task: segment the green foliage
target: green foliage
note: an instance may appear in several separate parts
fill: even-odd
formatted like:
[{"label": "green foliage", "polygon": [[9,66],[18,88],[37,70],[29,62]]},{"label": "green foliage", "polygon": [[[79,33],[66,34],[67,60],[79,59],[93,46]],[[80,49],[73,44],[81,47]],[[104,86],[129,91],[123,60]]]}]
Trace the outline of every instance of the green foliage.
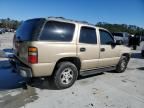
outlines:
[{"label": "green foliage", "polygon": [[[134,25],[120,24],[112,24],[104,22],[99,22],[95,25],[97,26],[105,28],[111,31],[112,32],[127,32],[131,34],[139,34],[144,36],[144,29]],[[21,22],[17,20],[13,20],[9,18],[5,19],[0,19],[0,28],[8,28],[16,30],[21,23]]]},{"label": "green foliage", "polygon": [[0,28],[7,28],[16,30],[18,26],[19,26],[21,22],[16,20],[12,20],[9,18],[5,19],[0,19]]},{"label": "green foliage", "polygon": [[134,25],[120,24],[112,24],[103,22],[99,22],[95,25],[97,26],[105,28],[112,32],[127,32],[131,34],[135,34],[144,35],[144,29]]}]

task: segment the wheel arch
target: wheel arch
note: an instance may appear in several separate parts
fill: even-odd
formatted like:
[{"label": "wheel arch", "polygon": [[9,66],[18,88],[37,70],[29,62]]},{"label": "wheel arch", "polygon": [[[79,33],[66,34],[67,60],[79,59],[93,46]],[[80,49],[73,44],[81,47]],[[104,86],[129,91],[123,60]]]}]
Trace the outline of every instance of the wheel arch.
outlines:
[{"label": "wheel arch", "polygon": [[[56,69],[57,69],[58,64],[62,62],[71,62],[72,63],[77,67],[78,71],[79,72],[80,72],[81,67],[81,63],[80,58],[76,57],[65,57],[60,59],[56,62],[53,72],[54,75]],[[78,73],[78,74],[79,74],[79,73]]]}]

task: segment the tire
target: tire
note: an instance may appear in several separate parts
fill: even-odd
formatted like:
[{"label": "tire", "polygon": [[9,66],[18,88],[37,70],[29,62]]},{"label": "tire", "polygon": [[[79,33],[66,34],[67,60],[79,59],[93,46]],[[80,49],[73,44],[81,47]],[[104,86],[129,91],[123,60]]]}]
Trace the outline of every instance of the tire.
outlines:
[{"label": "tire", "polygon": [[114,70],[118,73],[121,73],[125,71],[127,67],[128,62],[128,58],[126,56],[122,56],[119,62],[116,67],[116,70]]},{"label": "tire", "polygon": [[69,62],[62,62],[60,63],[59,63],[53,77],[53,82],[56,88],[59,89],[63,89],[71,87],[75,82],[76,81],[78,76],[78,72],[77,68],[73,63]]}]

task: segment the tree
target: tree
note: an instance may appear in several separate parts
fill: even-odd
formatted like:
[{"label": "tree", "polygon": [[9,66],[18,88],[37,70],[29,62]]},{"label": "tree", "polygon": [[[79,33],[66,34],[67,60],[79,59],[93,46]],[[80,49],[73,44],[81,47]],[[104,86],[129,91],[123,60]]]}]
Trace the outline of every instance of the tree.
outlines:
[{"label": "tree", "polygon": [[7,28],[16,30],[18,26],[19,26],[21,22],[17,20],[12,20],[9,18],[5,19],[0,19],[0,28]]},{"label": "tree", "polygon": [[103,22],[99,22],[95,25],[97,26],[105,28],[112,32],[127,32],[131,34],[137,34],[135,33],[142,35],[144,35],[144,29],[139,27],[135,25],[120,24],[111,24]]}]

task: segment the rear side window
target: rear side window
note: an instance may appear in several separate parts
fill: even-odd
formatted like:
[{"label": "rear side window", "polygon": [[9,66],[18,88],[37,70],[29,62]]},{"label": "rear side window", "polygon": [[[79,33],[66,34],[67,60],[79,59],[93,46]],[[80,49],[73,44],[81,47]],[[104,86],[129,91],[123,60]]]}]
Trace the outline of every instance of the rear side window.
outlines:
[{"label": "rear side window", "polygon": [[93,44],[97,44],[96,30],[94,28],[88,27],[82,27],[80,33],[80,37],[79,41],[80,43]]},{"label": "rear side window", "polygon": [[68,41],[72,41],[73,36],[75,28],[75,25],[73,24],[61,22],[53,21],[48,21],[45,26],[40,37],[40,40],[53,41],[65,41],[63,42]]},{"label": "rear side window", "polygon": [[37,39],[43,24],[44,24],[45,20],[46,19],[40,18],[36,19],[33,19],[25,21],[20,25],[16,32],[16,40],[19,41],[27,41],[36,40]]}]

